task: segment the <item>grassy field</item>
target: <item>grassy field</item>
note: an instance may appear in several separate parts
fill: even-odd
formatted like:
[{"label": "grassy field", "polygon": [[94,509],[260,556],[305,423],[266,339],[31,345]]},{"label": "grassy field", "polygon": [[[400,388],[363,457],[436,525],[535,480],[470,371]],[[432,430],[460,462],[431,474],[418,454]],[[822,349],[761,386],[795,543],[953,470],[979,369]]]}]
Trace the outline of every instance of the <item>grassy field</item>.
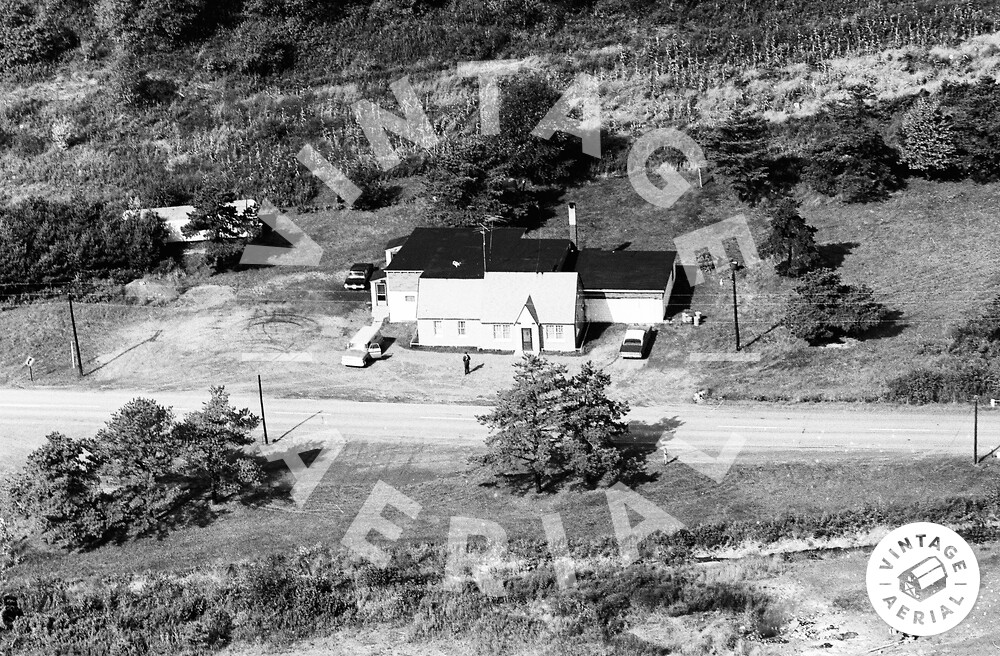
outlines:
[{"label": "grassy field", "polygon": [[[704,313],[706,322],[698,328],[678,323],[660,325],[650,358],[641,368],[613,369],[618,388],[640,406],[688,400],[693,389],[708,387],[719,397],[770,400],[872,400],[880,398],[885,382],[910,367],[932,362],[946,344],[945,331],[1000,291],[1000,274],[994,264],[1000,255],[990,210],[1000,199],[1000,184],[914,182],[883,204],[845,205],[804,195],[803,216],[819,228],[817,239],[846,282],[868,284],[885,304],[898,312],[874,336],[843,348],[811,348],[778,325],[793,283],[776,277],[767,262],[739,275],[738,290],[742,342],[747,352],[761,355],[760,362],[705,363],[688,361],[692,353],[733,351],[732,309],[728,276],[710,276],[694,289],[689,306]],[[384,242],[421,224],[419,199],[376,212],[322,210],[295,217],[325,250],[321,266],[314,270],[258,269],[182,281],[185,286],[213,285],[168,307],[126,306],[119,301],[76,304],[88,381],[101,385],[175,388],[182,380],[198,386],[249,380],[254,372],[238,359],[242,350],[308,350],[317,362],[294,367],[268,367],[263,371],[274,380],[274,394],[309,392],[320,396],[344,394],[358,384],[336,365],[336,352],[366,319],[364,293],[349,301],[335,294],[351,261],[381,261]],[[565,202],[576,201],[583,246],[611,248],[627,243],[631,249],[671,249],[673,237],[740,213],[741,205],[715,180],[691,191],[670,209],[656,209],[635,194],[626,178],[610,178],[567,190],[538,229],[527,236],[566,237]],[[64,300],[1,311],[2,377],[9,384],[26,384],[25,358],[31,354],[37,361],[35,372],[45,384],[77,384],[69,363],[69,316]],[[396,382],[393,398],[427,400],[427,390],[445,381],[450,363],[441,354],[409,352],[399,343],[396,361],[386,361],[381,369]],[[482,402],[509,380],[508,358],[496,356],[496,368],[447,391],[447,399]],[[614,328],[587,346],[588,356],[603,366],[615,361]],[[276,313],[300,318],[298,324],[278,323],[261,333],[260,320]],[[763,217],[743,207],[751,226],[759,232]]]},{"label": "grassy field", "polygon": [[[13,577],[44,573],[79,576],[146,570],[168,570],[177,566],[218,563],[295,550],[298,546],[315,544],[338,545],[378,481],[385,482],[421,505],[416,521],[389,507],[383,515],[403,528],[402,542],[444,543],[451,517],[462,516],[498,521],[511,540],[543,541],[542,513],[559,513],[570,542],[614,537],[606,494],[602,491],[563,491],[542,495],[514,493],[491,483],[468,459],[481,452],[478,448],[354,442],[347,445],[301,511],[287,501],[276,501],[268,508],[228,507],[206,526],[180,530],[160,540],[147,539],[123,547],[111,546],[72,556],[32,549],[25,562],[8,573]],[[884,458],[830,457],[814,461],[778,457],[766,464],[737,463],[720,485],[677,461],[664,465],[654,457],[649,463],[656,480],[635,487],[636,491],[687,526],[773,519],[789,516],[820,515],[875,508],[913,508],[914,519],[921,517],[921,510],[951,498],[985,498],[995,491],[1000,480],[1000,470],[992,462],[976,468],[957,458]],[[370,540],[388,547],[387,541],[373,533]]]}]

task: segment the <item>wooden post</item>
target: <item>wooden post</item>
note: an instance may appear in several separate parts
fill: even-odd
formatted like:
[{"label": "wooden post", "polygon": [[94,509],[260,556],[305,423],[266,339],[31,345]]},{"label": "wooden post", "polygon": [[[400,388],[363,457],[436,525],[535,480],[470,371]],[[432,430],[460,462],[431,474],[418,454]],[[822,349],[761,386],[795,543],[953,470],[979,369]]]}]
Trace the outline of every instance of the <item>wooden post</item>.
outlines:
[{"label": "wooden post", "polygon": [[266,420],[264,410],[261,376],[258,373],[258,383],[259,397],[261,409],[261,416],[264,435],[264,440],[266,446],[268,443],[268,438],[266,424]]},{"label": "wooden post", "polygon": [[978,395],[974,397],[974,433],[973,440],[974,460],[974,464],[978,465],[979,461],[978,456]]},{"label": "wooden post", "polygon": [[73,344],[78,374],[81,378],[83,376],[82,357],[80,350],[76,325],[72,301],[72,294],[69,294],[68,297],[70,317],[73,334]]},{"label": "wooden post", "polygon": [[736,281],[735,274],[737,263],[734,259],[730,262],[731,267],[732,289],[733,308],[735,335],[735,340],[736,352],[740,351],[740,337],[738,319],[737,302]]}]

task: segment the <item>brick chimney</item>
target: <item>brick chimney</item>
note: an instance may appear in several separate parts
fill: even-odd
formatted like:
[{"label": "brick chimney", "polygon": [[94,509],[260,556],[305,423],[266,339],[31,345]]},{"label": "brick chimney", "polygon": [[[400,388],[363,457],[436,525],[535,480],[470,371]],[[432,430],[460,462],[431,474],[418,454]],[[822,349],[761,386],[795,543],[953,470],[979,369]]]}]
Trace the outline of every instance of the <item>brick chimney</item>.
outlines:
[{"label": "brick chimney", "polygon": [[580,246],[578,240],[578,233],[576,215],[576,208],[574,202],[569,202],[568,207],[569,225],[570,239],[573,243],[575,247],[579,250]]}]

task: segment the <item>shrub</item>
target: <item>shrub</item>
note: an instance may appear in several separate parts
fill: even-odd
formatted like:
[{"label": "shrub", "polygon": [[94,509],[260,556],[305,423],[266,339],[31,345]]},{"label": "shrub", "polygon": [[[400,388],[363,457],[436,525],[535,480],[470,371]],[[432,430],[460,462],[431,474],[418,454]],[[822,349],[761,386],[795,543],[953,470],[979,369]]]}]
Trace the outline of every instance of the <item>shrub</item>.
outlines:
[{"label": "shrub", "polygon": [[61,54],[79,44],[77,36],[64,25],[54,11],[55,3],[29,2],[25,0],[0,0],[0,69],[54,60]]},{"label": "shrub", "polygon": [[240,72],[247,75],[264,76],[279,74],[288,69],[294,64],[296,50],[294,37],[291,30],[283,22],[272,19],[250,19],[241,23],[234,32],[228,48],[231,65]]},{"label": "shrub", "polygon": [[123,220],[120,213],[102,203],[78,199],[68,202],[52,201],[35,196],[15,205],[0,206],[0,296],[14,289],[29,292],[54,284],[101,279],[128,278],[151,269],[163,259],[163,241],[167,233],[161,220],[138,215]]},{"label": "shrub", "polygon": [[169,49],[207,33],[214,25],[202,19],[208,16],[209,0],[98,0],[95,9],[96,22],[99,28],[114,41],[120,44],[144,44],[156,49]]}]

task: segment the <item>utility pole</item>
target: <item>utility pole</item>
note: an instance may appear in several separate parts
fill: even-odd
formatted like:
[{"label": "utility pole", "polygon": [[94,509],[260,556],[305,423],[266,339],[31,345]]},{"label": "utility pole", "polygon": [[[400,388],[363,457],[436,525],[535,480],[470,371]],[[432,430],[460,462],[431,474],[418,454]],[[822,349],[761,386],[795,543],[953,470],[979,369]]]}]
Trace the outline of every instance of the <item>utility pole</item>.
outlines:
[{"label": "utility pole", "polygon": [[261,416],[264,435],[264,441],[265,445],[269,444],[268,439],[266,424],[266,420],[264,410],[261,376],[258,373],[258,383],[259,395],[261,410]]},{"label": "utility pole", "polygon": [[738,319],[736,281],[735,273],[739,263],[734,259],[729,262],[730,264],[732,287],[733,310],[735,334],[735,340],[736,352],[740,351],[740,336]]},{"label": "utility pole", "polygon": [[974,460],[974,464],[978,465],[979,461],[978,456],[978,394],[974,398],[974,431],[973,440]]},{"label": "utility pole", "polygon": [[69,310],[73,335],[73,343],[75,352],[76,362],[75,362],[79,377],[83,377],[82,358],[78,338],[77,330],[73,308],[72,298],[72,294],[68,294]]}]

